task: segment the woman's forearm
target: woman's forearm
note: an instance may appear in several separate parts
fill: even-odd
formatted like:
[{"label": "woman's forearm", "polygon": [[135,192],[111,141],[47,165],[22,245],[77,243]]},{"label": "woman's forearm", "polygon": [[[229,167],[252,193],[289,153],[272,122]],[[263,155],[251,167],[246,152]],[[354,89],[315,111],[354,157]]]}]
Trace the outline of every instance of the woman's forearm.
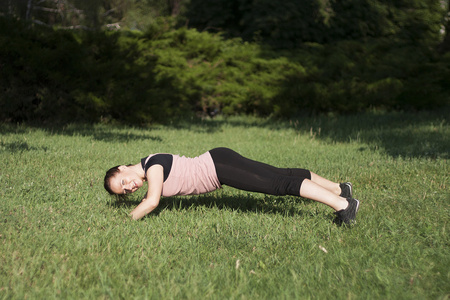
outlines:
[{"label": "woman's forearm", "polygon": [[154,210],[159,204],[160,198],[162,193],[163,179],[163,167],[160,165],[152,165],[147,172],[148,190],[146,196],[143,200],[130,214],[134,220],[140,219]]},{"label": "woman's forearm", "polygon": [[159,203],[159,199],[155,200],[145,199],[130,213],[132,219],[136,220],[140,219],[151,212],[157,207]]}]

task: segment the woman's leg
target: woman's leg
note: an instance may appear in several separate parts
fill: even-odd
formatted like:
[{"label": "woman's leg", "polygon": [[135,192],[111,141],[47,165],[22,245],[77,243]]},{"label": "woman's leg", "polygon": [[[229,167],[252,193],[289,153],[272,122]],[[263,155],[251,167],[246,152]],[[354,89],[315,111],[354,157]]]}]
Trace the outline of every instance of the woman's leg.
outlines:
[{"label": "woman's leg", "polygon": [[243,190],[276,195],[292,195],[305,197],[325,204],[337,210],[345,209],[348,204],[346,199],[338,196],[340,192],[339,184],[331,182],[320,176],[304,169],[290,169],[278,168],[246,158],[232,150],[225,148],[217,148],[210,151],[212,157],[215,164],[220,183]]},{"label": "woman's leg", "polygon": [[340,184],[328,180],[312,172],[311,173],[311,181],[317,184],[330,191],[336,195],[340,195],[342,191],[341,192]]},{"label": "woman's leg", "polygon": [[239,189],[249,191],[275,195],[292,195],[299,196],[300,187],[302,182],[305,178],[310,179],[310,171],[303,169],[287,169],[277,168],[270,165],[266,164],[246,158],[234,151],[226,148],[217,148],[209,151],[212,157],[214,162],[219,180],[223,184]]},{"label": "woman's leg", "polygon": [[[341,197],[320,185],[311,180],[306,179],[303,182],[300,189],[300,196],[313,200],[320,202],[327,205],[331,207],[337,211],[347,208],[348,202],[345,198]],[[340,189],[338,185],[339,191]]]}]

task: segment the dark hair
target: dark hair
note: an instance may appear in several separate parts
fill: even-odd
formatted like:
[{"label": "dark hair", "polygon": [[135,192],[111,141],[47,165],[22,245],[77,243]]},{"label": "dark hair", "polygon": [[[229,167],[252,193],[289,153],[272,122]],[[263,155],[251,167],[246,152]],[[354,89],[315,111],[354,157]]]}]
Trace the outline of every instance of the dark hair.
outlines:
[{"label": "dark hair", "polygon": [[111,195],[115,195],[116,193],[113,192],[111,188],[110,182],[113,177],[120,172],[119,167],[121,166],[115,166],[107,171],[104,180],[104,187],[107,192]]}]

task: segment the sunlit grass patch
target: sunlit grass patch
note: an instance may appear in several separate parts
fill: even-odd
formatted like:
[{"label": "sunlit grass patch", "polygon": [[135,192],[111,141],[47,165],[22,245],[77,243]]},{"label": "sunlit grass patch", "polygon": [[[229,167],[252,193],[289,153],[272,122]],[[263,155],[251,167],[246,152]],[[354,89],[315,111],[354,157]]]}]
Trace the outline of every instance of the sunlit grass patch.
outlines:
[{"label": "sunlit grass patch", "polygon": [[[449,291],[448,265],[449,177],[448,155],[450,130],[446,119],[439,113],[408,114],[404,113],[321,118],[305,118],[286,123],[260,119],[230,118],[144,128],[97,125],[71,125],[59,128],[1,125],[0,154],[0,297],[5,298],[146,298],[150,299],[297,298],[402,298],[446,298]],[[251,158],[284,167],[305,167],[332,180],[354,182],[355,196],[362,201],[356,226],[350,229],[334,226],[332,209],[308,200],[292,197],[278,197],[240,191],[227,187],[207,195],[164,198],[155,212],[140,221],[132,222],[127,215],[146,192],[139,191],[120,203],[110,198],[102,188],[104,172],[111,166],[132,163],[151,153],[166,152],[193,156],[217,146],[227,146]]]}]

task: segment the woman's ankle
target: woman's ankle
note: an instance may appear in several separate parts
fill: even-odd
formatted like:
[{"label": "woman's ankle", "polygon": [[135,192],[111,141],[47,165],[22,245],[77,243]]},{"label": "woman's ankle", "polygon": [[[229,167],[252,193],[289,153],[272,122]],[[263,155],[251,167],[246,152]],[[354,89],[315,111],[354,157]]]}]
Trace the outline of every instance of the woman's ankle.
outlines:
[{"label": "woman's ankle", "polygon": [[341,197],[339,197],[339,201],[336,204],[334,208],[337,211],[344,210],[348,207],[349,203],[348,202],[345,198]]}]

